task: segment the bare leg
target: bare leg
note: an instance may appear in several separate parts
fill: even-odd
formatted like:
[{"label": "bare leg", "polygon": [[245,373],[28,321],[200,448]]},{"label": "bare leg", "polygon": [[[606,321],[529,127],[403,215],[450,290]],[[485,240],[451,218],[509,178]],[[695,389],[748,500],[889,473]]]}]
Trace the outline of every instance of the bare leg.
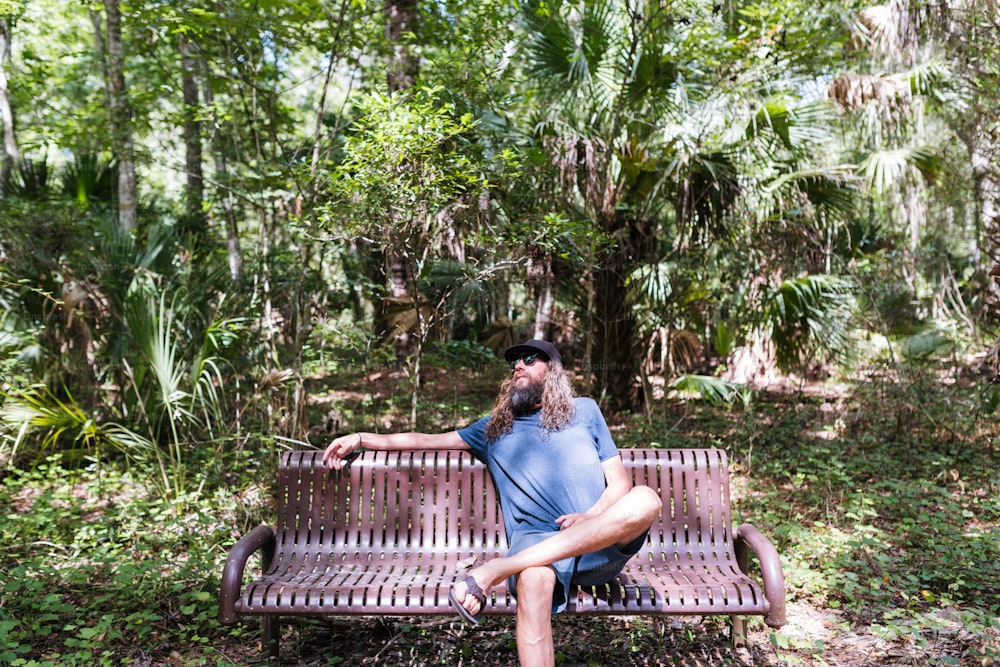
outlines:
[{"label": "bare leg", "polygon": [[[612,545],[623,547],[646,531],[662,507],[662,501],[658,494],[647,486],[636,486],[599,516],[582,521],[555,533],[549,538],[513,555],[492,560],[469,572],[486,592],[509,576],[523,572],[530,568],[547,566],[562,559],[594,552]],[[462,601],[462,605],[472,614],[478,613],[481,604],[472,596],[467,595],[464,582],[457,582],[455,590],[456,598]]]},{"label": "bare leg", "polygon": [[551,613],[553,592],[556,581],[555,572],[548,566],[530,568],[521,572],[518,577],[517,586],[517,599],[516,636],[520,666],[525,667],[554,667],[555,657]]}]

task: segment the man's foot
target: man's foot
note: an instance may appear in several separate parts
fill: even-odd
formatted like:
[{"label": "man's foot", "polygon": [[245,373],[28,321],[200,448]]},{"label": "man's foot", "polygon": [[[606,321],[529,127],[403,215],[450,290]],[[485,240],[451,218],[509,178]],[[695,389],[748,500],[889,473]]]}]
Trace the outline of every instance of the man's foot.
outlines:
[{"label": "man's foot", "polygon": [[[478,625],[482,619],[485,602],[485,595],[482,589],[471,575],[466,577],[463,583],[467,589],[460,603],[453,586],[448,595],[449,601],[463,619],[467,622],[473,625]],[[469,600],[470,596],[479,602],[478,610],[474,613],[465,607],[465,602]]]}]

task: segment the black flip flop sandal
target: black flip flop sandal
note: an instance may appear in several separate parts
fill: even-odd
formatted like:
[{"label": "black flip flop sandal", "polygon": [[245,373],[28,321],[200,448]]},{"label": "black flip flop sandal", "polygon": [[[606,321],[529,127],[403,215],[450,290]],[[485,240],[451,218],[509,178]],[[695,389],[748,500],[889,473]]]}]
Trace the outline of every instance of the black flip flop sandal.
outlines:
[{"label": "black flip flop sandal", "polygon": [[467,588],[467,595],[471,595],[480,601],[480,610],[477,614],[473,615],[457,600],[454,593],[454,589],[450,590],[448,596],[449,601],[461,617],[467,622],[475,626],[481,623],[485,606],[485,596],[481,588],[472,576],[468,576],[464,581]]}]

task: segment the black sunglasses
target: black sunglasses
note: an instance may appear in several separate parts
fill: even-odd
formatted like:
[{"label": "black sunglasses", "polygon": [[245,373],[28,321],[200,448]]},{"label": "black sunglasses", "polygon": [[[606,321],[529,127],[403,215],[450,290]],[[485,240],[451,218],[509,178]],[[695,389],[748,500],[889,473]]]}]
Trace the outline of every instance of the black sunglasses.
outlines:
[{"label": "black sunglasses", "polygon": [[[508,362],[509,368],[513,370],[519,361],[523,362],[525,366],[532,366],[541,356],[537,352],[532,354],[524,355]],[[546,361],[545,357],[541,357],[541,361]]]}]

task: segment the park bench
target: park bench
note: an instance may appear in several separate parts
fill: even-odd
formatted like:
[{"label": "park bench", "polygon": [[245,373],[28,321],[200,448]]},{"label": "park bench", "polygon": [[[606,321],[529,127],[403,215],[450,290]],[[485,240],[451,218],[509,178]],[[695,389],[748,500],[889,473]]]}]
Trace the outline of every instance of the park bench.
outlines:
[{"label": "park bench", "polygon": [[[261,615],[263,645],[276,656],[282,616],[397,615],[455,615],[447,597],[451,586],[474,561],[503,556],[507,547],[499,504],[487,468],[465,451],[361,452],[340,472],[325,468],[321,451],[289,451],[282,455],[278,476],[276,526],[258,526],[232,546],[223,573],[220,594],[220,621],[233,624],[243,615]],[[769,627],[781,627],[785,620],[784,580],[778,553],[766,537],[750,524],[732,527],[727,456],[718,449],[621,449],[621,455],[633,481],[659,490],[664,511],[650,529],[647,543],[612,584],[578,589],[571,596],[567,613],[615,615],[731,615],[733,639],[742,642],[745,615],[761,615]],[[517,603],[503,583],[488,593],[485,614],[513,614]],[[246,574],[249,559],[258,550],[262,558],[262,574],[251,581]],[[762,584],[748,576],[751,551],[757,556]]]}]

